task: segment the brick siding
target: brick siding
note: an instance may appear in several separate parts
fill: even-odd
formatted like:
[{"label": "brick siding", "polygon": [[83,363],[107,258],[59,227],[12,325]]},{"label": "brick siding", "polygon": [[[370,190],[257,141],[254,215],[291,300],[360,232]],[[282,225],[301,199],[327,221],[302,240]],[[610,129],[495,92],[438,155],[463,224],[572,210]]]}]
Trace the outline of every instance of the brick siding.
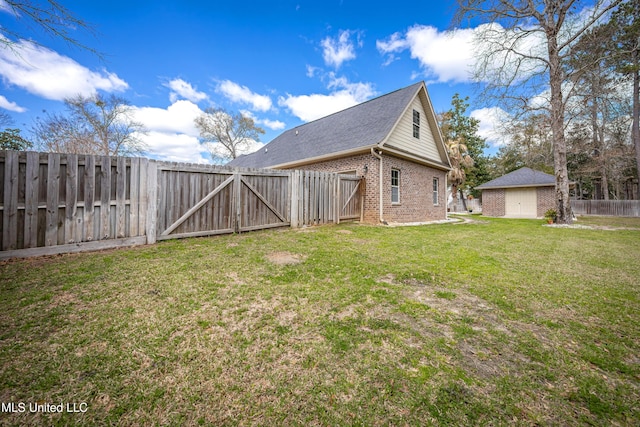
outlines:
[{"label": "brick siding", "polygon": [[482,191],[482,211],[483,215],[494,217],[500,217],[505,215],[505,189],[488,189]]},{"label": "brick siding", "polygon": [[[383,218],[388,222],[419,222],[446,219],[446,203],[445,172],[409,161],[389,156],[383,154]],[[379,160],[370,153],[302,166],[298,169],[326,172],[341,172],[356,171],[356,176],[365,176],[364,222],[379,223]],[[400,171],[400,204],[391,204],[391,169],[396,169]],[[433,205],[433,178],[439,179],[438,205]],[[365,164],[367,168],[365,173]]]},{"label": "brick siding", "polygon": [[537,217],[543,217],[548,209],[555,208],[555,188],[550,186],[548,187],[537,187]]}]

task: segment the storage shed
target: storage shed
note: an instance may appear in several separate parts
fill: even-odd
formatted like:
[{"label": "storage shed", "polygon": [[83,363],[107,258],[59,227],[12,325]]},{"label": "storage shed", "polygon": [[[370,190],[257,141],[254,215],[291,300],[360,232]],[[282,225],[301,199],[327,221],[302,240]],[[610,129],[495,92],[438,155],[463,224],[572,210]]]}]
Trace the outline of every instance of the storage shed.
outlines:
[{"label": "storage shed", "polygon": [[542,218],[548,209],[555,208],[555,177],[549,174],[524,167],[495,179],[475,188],[482,191],[482,198],[483,214],[488,216],[518,218]]}]

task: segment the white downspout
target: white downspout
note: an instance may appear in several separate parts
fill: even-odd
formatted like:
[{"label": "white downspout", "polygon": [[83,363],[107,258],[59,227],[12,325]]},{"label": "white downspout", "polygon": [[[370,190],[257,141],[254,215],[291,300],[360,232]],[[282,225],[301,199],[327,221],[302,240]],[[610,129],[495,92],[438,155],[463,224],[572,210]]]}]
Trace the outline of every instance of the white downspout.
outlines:
[{"label": "white downspout", "polygon": [[371,149],[371,154],[379,160],[379,220],[381,223],[385,223],[383,216],[383,190],[382,192],[383,186],[383,163],[381,153],[382,153],[380,150],[380,154],[376,153],[373,146]]}]

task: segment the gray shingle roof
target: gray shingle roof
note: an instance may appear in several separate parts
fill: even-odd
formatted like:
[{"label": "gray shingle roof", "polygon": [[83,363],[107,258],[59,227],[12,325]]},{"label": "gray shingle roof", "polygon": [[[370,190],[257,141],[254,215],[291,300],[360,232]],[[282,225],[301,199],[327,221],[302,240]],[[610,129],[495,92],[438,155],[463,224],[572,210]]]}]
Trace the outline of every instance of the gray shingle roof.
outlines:
[{"label": "gray shingle roof", "polygon": [[524,167],[476,187],[476,189],[489,189],[515,187],[528,187],[551,186],[555,185],[555,176],[542,172],[531,169],[527,167]]},{"label": "gray shingle roof", "polygon": [[384,140],[423,84],[420,82],[368,101],[286,131],[259,150],[254,153],[240,156],[227,164],[229,166],[255,168],[269,167],[349,150],[371,147]]}]

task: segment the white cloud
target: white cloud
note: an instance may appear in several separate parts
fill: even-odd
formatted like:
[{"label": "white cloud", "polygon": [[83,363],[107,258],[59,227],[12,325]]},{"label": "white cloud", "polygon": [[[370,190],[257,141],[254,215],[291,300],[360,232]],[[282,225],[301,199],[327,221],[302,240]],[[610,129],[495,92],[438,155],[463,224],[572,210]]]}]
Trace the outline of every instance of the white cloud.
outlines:
[{"label": "white cloud", "polygon": [[147,107],[134,107],[134,117],[148,129],[148,133],[139,137],[147,144],[149,155],[162,160],[199,163],[207,163],[206,151],[198,139],[199,133],[194,122],[195,118],[204,112],[196,104],[187,100],[178,100],[167,108]]},{"label": "white cloud", "polygon": [[160,160],[194,163],[209,163],[208,155],[196,137],[184,134],[150,131],[145,135],[141,135],[140,139],[147,144],[149,155]]},{"label": "white cloud", "polygon": [[349,30],[345,30],[340,32],[337,38],[327,37],[321,41],[321,46],[323,50],[323,58],[326,65],[333,66],[337,69],[346,61],[351,60],[356,58],[355,50],[355,46],[350,36],[355,35],[358,37],[357,43],[360,47],[362,44],[359,38],[359,33]]},{"label": "white cloud", "polygon": [[316,74],[317,73],[321,71],[321,69],[320,68],[309,65],[307,65],[306,68],[307,69],[306,76],[311,78],[315,76]]},{"label": "white cloud", "polygon": [[297,117],[306,122],[314,120],[345,109],[365,101],[373,97],[376,93],[370,83],[349,83],[344,77],[338,78],[331,74],[331,80],[327,89],[334,89],[330,94],[317,94],[293,96],[289,94],[285,97],[279,97],[279,105],[286,107]]},{"label": "white cloud", "polygon": [[376,42],[377,50],[387,57],[385,66],[397,59],[396,54],[408,49],[412,58],[417,59],[427,75],[434,78],[440,82],[467,82],[471,80],[471,73],[474,62],[473,45],[474,30],[457,30],[440,32],[437,28],[430,26],[416,25],[409,28],[405,34],[397,33],[392,34],[388,39]]},{"label": "white cloud", "polygon": [[0,108],[6,109],[7,110],[21,113],[27,111],[27,109],[18,105],[14,102],[7,100],[7,98],[1,95],[0,96]]},{"label": "white cloud", "polygon": [[154,107],[134,107],[134,113],[135,119],[143,123],[149,129],[155,131],[169,133],[179,133],[197,137],[199,133],[195,125],[194,119],[204,112],[196,105],[192,101],[180,100],[172,104],[166,109]]},{"label": "white cloud", "polygon": [[260,95],[253,92],[247,87],[238,84],[229,80],[224,80],[218,84],[218,91],[233,102],[247,104],[251,105],[253,109],[264,112],[269,110],[273,106],[270,97],[264,95]]},{"label": "white cloud", "polygon": [[[384,66],[398,59],[398,54],[408,49],[412,58],[418,60],[424,75],[434,79],[438,82],[471,82],[476,78],[486,82],[496,83],[500,81],[521,81],[541,71],[541,61],[528,59],[523,56],[544,58],[546,46],[543,34],[534,27],[522,27],[516,30],[507,30],[497,23],[491,23],[468,29],[457,29],[449,31],[439,31],[435,26],[415,25],[407,29],[405,33],[394,33],[384,40],[378,40],[376,44],[378,51],[386,57]],[[477,52],[494,51],[493,55],[478,56]],[[499,51],[495,49],[499,46],[507,47]],[[524,55],[517,55],[513,52],[519,52]],[[473,76],[477,70],[479,75]]]},{"label": "white cloud", "polygon": [[263,125],[273,130],[279,130],[284,129],[286,123],[276,120],[264,119],[260,119],[251,112],[247,110],[241,110],[240,112],[245,116],[253,119],[255,124],[259,125]]},{"label": "white cloud", "polygon": [[180,99],[185,99],[197,103],[204,100],[208,99],[208,95],[206,93],[198,91],[189,83],[181,79],[174,79],[170,81],[164,85],[170,89],[171,89],[170,96],[170,101],[173,103]]},{"label": "white cloud", "polygon": [[5,0],[0,0],[0,11],[8,13],[16,17],[20,16],[19,15]]},{"label": "white cloud", "polygon": [[77,95],[89,96],[100,90],[107,92],[120,92],[128,89],[128,84],[114,73],[110,73],[105,70],[98,72],[90,70],[68,57],[61,55],[56,52],[28,41],[21,40],[15,43],[14,49],[0,49],[0,73],[5,83],[23,88],[32,94],[53,100],[60,100]]},{"label": "white cloud", "polygon": [[285,128],[285,123],[278,120],[262,119],[261,119],[257,121],[257,123],[262,124],[267,127],[273,130],[280,130]]},{"label": "white cloud", "polygon": [[509,119],[509,113],[498,107],[491,107],[474,110],[470,113],[470,117],[479,120],[479,124],[478,135],[485,139],[491,147],[499,147],[504,145],[509,141],[503,135],[502,128],[503,130]]}]

